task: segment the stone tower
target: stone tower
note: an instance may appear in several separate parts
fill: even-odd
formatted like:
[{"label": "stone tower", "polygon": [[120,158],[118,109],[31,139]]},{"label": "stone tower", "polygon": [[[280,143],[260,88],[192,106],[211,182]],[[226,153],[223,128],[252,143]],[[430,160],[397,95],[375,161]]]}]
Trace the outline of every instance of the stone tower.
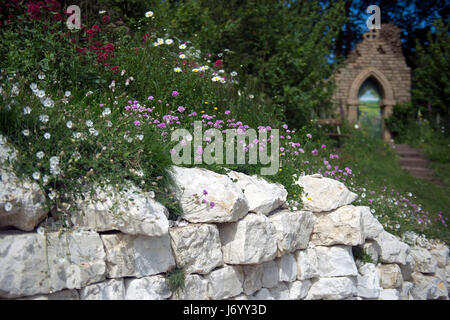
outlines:
[{"label": "stone tower", "polygon": [[401,49],[400,29],[394,25],[390,24],[382,24],[380,29],[373,29],[363,35],[363,39],[349,55],[343,67],[337,70],[335,76],[337,86],[334,93],[333,100],[339,110],[343,111],[345,118],[351,123],[357,122],[359,100],[358,95],[361,85],[368,79],[374,80],[380,89],[381,99],[380,104],[382,111],[382,135],[384,140],[388,142],[391,140],[391,136],[385,125],[384,119],[390,115],[395,104],[410,101],[411,76],[410,69],[407,65]]}]

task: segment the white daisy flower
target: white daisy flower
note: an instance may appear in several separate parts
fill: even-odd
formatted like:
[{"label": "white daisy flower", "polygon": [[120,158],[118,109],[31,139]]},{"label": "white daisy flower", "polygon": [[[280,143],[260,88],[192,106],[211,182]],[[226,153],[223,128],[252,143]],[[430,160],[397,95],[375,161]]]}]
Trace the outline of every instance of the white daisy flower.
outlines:
[{"label": "white daisy flower", "polygon": [[184,54],[180,54],[179,57],[181,59],[185,59],[186,57],[186,55]]},{"label": "white daisy flower", "polygon": [[40,115],[39,120],[44,123],[47,123],[49,120],[49,116],[44,114],[42,115]]},{"label": "white daisy flower", "polygon": [[226,83],[226,80],[223,78],[221,78],[220,81],[222,83]]},{"label": "white daisy flower", "polygon": [[54,199],[56,195],[54,191],[51,191],[48,195],[49,199],[52,200]]},{"label": "white daisy flower", "polygon": [[111,109],[109,108],[105,108],[102,113],[103,116],[106,116],[111,114]]},{"label": "white daisy flower", "polygon": [[31,83],[30,85],[30,89],[34,92],[38,90],[37,84],[35,83]]},{"label": "white daisy flower", "polygon": [[181,50],[186,49],[187,45],[186,47],[186,44],[181,44],[180,46],[179,44],[179,49],[183,49]]},{"label": "white daisy flower", "polygon": [[45,91],[43,90],[39,90],[36,92],[36,96],[39,98],[41,98],[45,97]]},{"label": "white daisy flower", "polygon": [[158,38],[157,41],[159,45],[163,45],[164,44],[164,40],[162,38]]},{"label": "white daisy flower", "polygon": [[145,17],[150,18],[148,17],[152,17],[154,13],[151,11],[149,11],[145,13]]},{"label": "white daisy flower", "polygon": [[166,39],[165,42],[167,45],[171,45],[173,42],[173,40],[171,39]]},{"label": "white daisy flower", "polygon": [[44,152],[42,151],[40,151],[36,153],[37,158],[42,159],[44,156]]},{"label": "white daisy flower", "polygon": [[90,128],[89,131],[92,135],[97,136],[98,135],[98,131],[93,128]]},{"label": "white daisy flower", "polygon": [[213,77],[211,80],[214,82],[220,81],[221,78],[217,76]]},{"label": "white daisy flower", "polygon": [[72,121],[67,121],[66,124],[67,128],[71,129],[73,126],[73,125]]},{"label": "white daisy flower", "polygon": [[45,74],[41,72],[40,74],[39,72],[38,78],[41,80],[45,79]]},{"label": "white daisy flower", "polygon": [[40,172],[37,171],[32,174],[33,179],[38,180],[40,179]]},{"label": "white daisy flower", "polygon": [[158,42],[154,42],[153,45],[155,47],[159,46],[159,43]]},{"label": "white daisy flower", "polygon": [[90,120],[88,120],[85,122],[86,126],[91,127],[93,126],[93,122]]},{"label": "white daisy flower", "polygon": [[44,134],[44,138],[48,140],[49,138],[50,140],[51,134],[47,132],[47,133]]},{"label": "white daisy flower", "polygon": [[182,70],[182,69],[178,67],[176,67],[175,69],[174,67],[174,72],[178,73],[183,71]]},{"label": "white daisy flower", "polygon": [[22,133],[24,136],[28,136],[30,133],[31,132],[27,129],[26,129],[22,131]]},{"label": "white daisy flower", "polygon": [[191,72],[197,72],[201,71],[197,68],[195,68],[191,70],[193,71]]},{"label": "white daisy flower", "polygon": [[234,77],[237,76],[237,72],[235,71],[233,71],[229,74]]},{"label": "white daisy flower", "polygon": [[67,90],[67,92],[66,90],[64,96],[66,97],[70,97],[71,96],[71,92]]}]

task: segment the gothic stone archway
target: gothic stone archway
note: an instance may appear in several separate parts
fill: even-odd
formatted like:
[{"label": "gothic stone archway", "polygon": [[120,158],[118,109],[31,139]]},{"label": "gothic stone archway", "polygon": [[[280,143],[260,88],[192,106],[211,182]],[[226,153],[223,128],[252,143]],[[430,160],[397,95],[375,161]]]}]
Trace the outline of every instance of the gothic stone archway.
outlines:
[{"label": "gothic stone archway", "polygon": [[336,71],[335,78],[337,87],[334,93],[333,99],[336,106],[336,111],[341,113],[350,123],[355,123],[358,119],[358,113],[357,113],[359,102],[358,93],[360,88],[367,79],[371,78],[376,81],[380,88],[382,98],[380,102],[380,106],[382,111],[382,138],[387,142],[391,142],[391,136],[385,125],[384,119],[390,115],[393,107],[396,103],[405,102],[410,100],[410,88],[411,82],[410,69],[406,64],[404,57],[401,51],[400,30],[395,26],[391,24],[383,24],[379,30],[374,29],[363,35],[363,41],[356,46],[347,59],[344,67]]}]

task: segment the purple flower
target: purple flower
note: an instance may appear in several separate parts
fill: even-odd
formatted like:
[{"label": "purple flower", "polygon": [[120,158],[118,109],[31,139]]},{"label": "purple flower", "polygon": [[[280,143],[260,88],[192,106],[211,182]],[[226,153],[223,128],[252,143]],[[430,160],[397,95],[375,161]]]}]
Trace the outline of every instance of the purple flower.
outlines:
[{"label": "purple flower", "polygon": [[310,134],[305,135],[307,136],[307,138],[311,139],[312,137],[312,135]]},{"label": "purple flower", "polygon": [[208,194],[207,190],[203,190],[203,195],[207,195]]},{"label": "purple flower", "polygon": [[210,208],[214,208],[215,204],[214,202],[210,202],[209,204]]},{"label": "purple flower", "polygon": [[173,92],[172,90],[172,96],[175,97],[179,95],[179,92],[174,90]]},{"label": "purple flower", "polygon": [[225,113],[225,115],[228,115],[232,112],[230,110],[226,110]]},{"label": "purple flower", "polygon": [[140,126],[140,124],[141,124],[139,120],[135,120],[134,123],[135,126]]},{"label": "purple flower", "polygon": [[326,148],[326,146],[327,145],[323,144],[322,143],[321,148]]},{"label": "purple flower", "polygon": [[162,128],[166,128],[166,124],[165,123],[161,123],[157,125],[159,126],[157,127]]},{"label": "purple flower", "polygon": [[148,99],[149,100],[153,100],[155,98],[153,96],[149,96]]},{"label": "purple flower", "polygon": [[315,149],[313,150],[312,151],[312,155],[317,156],[318,155],[318,151]]},{"label": "purple flower", "polygon": [[183,106],[179,106],[177,110],[181,113],[185,111],[186,110]]},{"label": "purple flower", "polygon": [[288,129],[288,127],[285,123],[282,127],[286,130]]}]

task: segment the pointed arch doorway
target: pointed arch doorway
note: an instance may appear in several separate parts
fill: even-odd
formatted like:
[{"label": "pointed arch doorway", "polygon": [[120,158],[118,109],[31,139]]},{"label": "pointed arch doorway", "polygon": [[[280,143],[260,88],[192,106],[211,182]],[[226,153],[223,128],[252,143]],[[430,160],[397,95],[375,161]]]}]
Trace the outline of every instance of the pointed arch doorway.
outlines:
[{"label": "pointed arch doorway", "polygon": [[378,97],[380,112],[380,129],[381,137],[384,141],[389,142],[391,141],[391,135],[385,124],[385,119],[389,117],[392,112],[392,109],[395,103],[392,87],[390,83],[384,75],[379,70],[374,67],[370,67],[365,69],[356,77],[351,86],[347,101],[348,109],[348,119],[350,123],[357,123],[359,119],[358,116],[358,111],[360,108],[360,99],[368,90],[372,90],[372,93],[376,93]]},{"label": "pointed arch doorway", "polygon": [[380,103],[382,98],[381,91],[377,82],[373,77],[368,77],[363,83],[360,88],[358,94],[359,103],[358,110],[358,121],[359,127],[363,130],[370,136],[376,138],[382,138],[381,129],[381,112]]}]

